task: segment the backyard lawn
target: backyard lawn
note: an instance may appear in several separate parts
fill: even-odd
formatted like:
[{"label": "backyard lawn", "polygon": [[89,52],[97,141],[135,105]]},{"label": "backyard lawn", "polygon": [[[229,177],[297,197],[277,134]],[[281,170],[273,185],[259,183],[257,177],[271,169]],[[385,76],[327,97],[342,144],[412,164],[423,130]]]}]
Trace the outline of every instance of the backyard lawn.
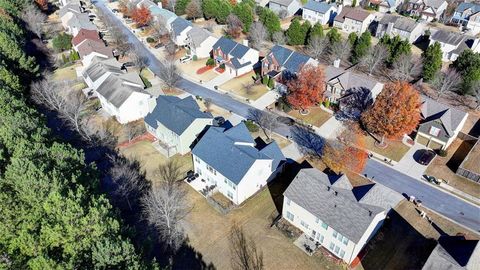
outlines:
[{"label": "backyard lawn", "polygon": [[55,70],[53,74],[55,80],[73,80],[77,79],[77,77],[76,68],[81,66],[81,64],[80,63],[76,63],[76,64],[68,66],[64,68],[60,68]]},{"label": "backyard lawn", "polygon": [[200,59],[196,61],[191,61],[186,63],[182,63],[178,64],[178,66],[181,72],[187,75],[195,80],[200,81],[207,82],[211,80],[217,76],[218,74],[213,71],[213,69],[205,72],[201,74],[197,74],[197,71],[201,68],[206,66],[206,63],[207,59]]},{"label": "backyard lawn", "polygon": [[[282,149],[291,144],[291,141],[290,141],[283,137],[274,133],[272,133],[272,137],[279,146],[281,150]],[[259,129],[259,131],[251,133],[253,138],[255,139],[255,138],[259,137],[265,142],[267,142],[267,137],[261,129]]]},{"label": "backyard lawn", "polygon": [[397,162],[401,160],[401,159],[406,153],[409,149],[410,148],[401,141],[397,140],[386,140],[387,146],[386,148],[381,148],[376,146],[375,143],[376,140],[371,136],[369,135],[365,135],[366,148],[369,150],[376,153],[386,157],[387,158]]},{"label": "backyard lawn", "polygon": [[152,80],[154,78],[154,74],[151,72],[149,68],[144,68],[140,73],[140,75],[149,80]]},{"label": "backyard lawn", "polygon": [[298,110],[293,110],[288,113],[291,116],[299,120],[317,127],[321,127],[332,115],[325,111],[319,107],[312,107],[308,109],[309,113],[306,115],[301,115]]},{"label": "backyard lawn", "polygon": [[256,100],[262,96],[269,91],[267,87],[262,84],[254,85],[251,90],[246,91],[245,86],[246,85],[254,83],[255,72],[251,70],[251,72],[236,78],[230,80],[220,86],[219,88],[225,91],[231,92],[235,94],[243,97],[252,101]]}]

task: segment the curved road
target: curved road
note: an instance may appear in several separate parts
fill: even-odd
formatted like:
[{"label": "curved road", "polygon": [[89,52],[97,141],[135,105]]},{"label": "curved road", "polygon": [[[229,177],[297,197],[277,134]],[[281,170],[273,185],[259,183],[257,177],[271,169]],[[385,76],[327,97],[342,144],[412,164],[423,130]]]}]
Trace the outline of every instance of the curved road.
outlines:
[{"label": "curved road", "polygon": [[[402,194],[412,195],[421,200],[423,205],[444,216],[476,232],[480,232],[480,208],[462,200],[448,193],[441,191],[436,188],[402,173],[389,166],[375,160],[369,160],[364,172],[370,178],[374,175],[374,180]],[[178,85],[179,88],[193,95],[197,95],[211,99],[213,103],[247,119],[250,110],[257,110],[249,105],[238,101],[227,95],[211,90],[184,78],[182,78]],[[159,74],[162,64],[145,46],[112,12],[104,3],[103,0],[98,0],[93,3],[99,8],[103,10],[106,16],[110,17],[120,25],[132,44],[140,45],[140,53],[149,59],[149,67],[155,74]],[[275,132],[284,136],[291,136],[290,128],[286,125],[279,123],[279,127],[275,129]]]}]

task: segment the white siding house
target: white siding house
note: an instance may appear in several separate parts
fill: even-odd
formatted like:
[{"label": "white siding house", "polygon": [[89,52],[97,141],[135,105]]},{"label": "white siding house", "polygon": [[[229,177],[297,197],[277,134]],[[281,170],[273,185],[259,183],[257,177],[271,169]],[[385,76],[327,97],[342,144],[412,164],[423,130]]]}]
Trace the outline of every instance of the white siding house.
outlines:
[{"label": "white siding house", "polygon": [[171,24],[171,37],[173,42],[178,46],[182,46],[186,45],[187,35],[187,34],[192,28],[192,24],[188,21],[180,17],[177,17]]},{"label": "white siding house", "polygon": [[209,58],[214,44],[219,40],[206,30],[198,27],[194,27],[187,32],[186,45],[190,51],[191,56],[196,56],[200,59],[203,58]]},{"label": "white siding house", "polygon": [[474,37],[459,33],[451,32],[443,30],[438,30],[430,36],[430,46],[436,42],[440,44],[442,52],[442,60],[446,62],[451,61],[455,61],[460,54],[466,49],[470,49],[474,52],[480,52],[480,39]]},{"label": "white siding house", "polygon": [[334,22],[334,27],[338,28],[347,33],[355,33],[359,35],[368,30],[368,28],[375,18],[374,14],[368,12],[360,8],[356,8],[344,7],[340,13],[335,17]]},{"label": "white siding house", "polygon": [[[240,204],[258,191],[274,178],[282,171],[285,158],[275,141],[262,148],[258,147],[243,122],[238,125],[228,129],[221,127],[210,127],[195,146],[192,151],[194,166],[194,170],[199,176],[197,182],[198,191],[201,191],[208,187],[213,187],[213,192],[220,192],[235,204]],[[198,183],[203,183],[199,186],[198,187]]]},{"label": "white siding house", "polygon": [[328,4],[325,2],[320,2],[313,0],[309,0],[303,8],[302,16],[303,20],[308,20],[312,25],[318,23],[323,25],[330,24],[334,21],[333,20],[337,13],[337,7],[333,4]]},{"label": "white siding house", "polygon": [[345,175],[338,177],[330,176],[316,169],[301,169],[284,193],[282,216],[289,222],[328,250],[335,256],[350,264],[357,256],[367,243],[376,233],[382,225],[389,210],[394,207],[403,199],[401,195],[379,184],[361,186],[361,191],[353,188]]},{"label": "white siding house", "polygon": [[421,22],[419,23],[412,19],[397,15],[385,14],[379,22],[376,31],[376,37],[380,38],[385,35],[389,35],[390,37],[399,36],[401,39],[410,41],[408,43],[413,43],[417,41],[424,33],[425,29],[425,24]]},{"label": "white siding house", "polygon": [[212,125],[213,118],[210,113],[201,112],[199,107],[195,100],[190,96],[183,99],[173,96],[164,96],[162,95],[157,98],[155,107],[152,112],[147,115],[144,119],[147,131],[153,135],[159,140],[158,145],[167,157],[177,154],[183,155],[190,152],[192,145],[199,135],[207,126]]},{"label": "white siding house", "polygon": [[221,37],[213,46],[212,50],[212,54],[215,61],[217,65],[225,65],[226,72],[232,77],[240,76],[249,72],[253,70],[253,66],[259,61],[259,51],[252,49],[245,45],[236,42],[232,40],[225,37]]},{"label": "white siding house", "polygon": [[273,11],[277,14],[280,14],[281,12],[285,12],[287,18],[288,17],[295,15],[301,7],[301,3],[297,0],[270,0],[268,4],[269,5],[269,9]]}]

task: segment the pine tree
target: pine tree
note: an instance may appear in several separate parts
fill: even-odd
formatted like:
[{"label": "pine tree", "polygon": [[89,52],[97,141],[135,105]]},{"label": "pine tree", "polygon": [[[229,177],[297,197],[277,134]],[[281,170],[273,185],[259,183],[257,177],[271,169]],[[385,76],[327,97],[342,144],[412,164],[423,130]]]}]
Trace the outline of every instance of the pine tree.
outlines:
[{"label": "pine tree", "polygon": [[300,19],[294,18],[286,32],[287,39],[289,45],[299,45],[303,44],[303,40],[302,27],[299,20]]},{"label": "pine tree", "polygon": [[371,46],[371,35],[369,31],[365,31],[359,38],[357,38],[353,45],[352,52],[351,60],[353,64],[355,64],[359,62],[361,58],[365,56],[368,52]]},{"label": "pine tree", "polygon": [[442,65],[442,51],[439,43],[435,42],[434,44],[430,45],[422,55],[423,57],[423,78],[428,81],[432,80],[437,72],[441,69]]}]

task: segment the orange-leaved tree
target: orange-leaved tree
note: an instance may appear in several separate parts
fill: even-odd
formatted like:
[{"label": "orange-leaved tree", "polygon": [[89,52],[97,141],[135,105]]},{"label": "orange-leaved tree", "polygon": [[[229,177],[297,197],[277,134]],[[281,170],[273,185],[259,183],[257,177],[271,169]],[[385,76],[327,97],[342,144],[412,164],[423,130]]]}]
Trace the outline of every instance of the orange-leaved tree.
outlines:
[{"label": "orange-leaved tree", "polygon": [[288,82],[287,85],[289,92],[287,98],[288,102],[296,109],[304,111],[322,100],[325,89],[324,78],[324,69],[320,66],[306,65],[301,67],[296,77]]},{"label": "orange-leaved tree", "polygon": [[420,112],[421,102],[419,93],[409,83],[400,81],[385,84],[383,91],[377,97],[375,102],[372,107],[363,113],[361,117],[361,121],[363,125],[368,131],[381,137],[380,145],[385,145],[384,139],[395,139],[400,138],[405,134],[409,134],[416,128],[420,120]]},{"label": "orange-leaved tree", "polygon": [[365,167],[368,157],[368,153],[364,150],[366,145],[365,138],[362,131],[356,123],[350,123],[344,131],[338,136],[336,141],[330,141],[326,143],[322,155],[322,161],[333,171],[338,174],[347,171],[351,171],[357,173],[361,173]]},{"label": "orange-leaved tree", "polygon": [[35,0],[35,2],[39,7],[40,9],[44,11],[48,10],[48,0]]},{"label": "orange-leaved tree", "polygon": [[139,7],[141,8],[134,8],[131,12],[131,14],[132,20],[136,22],[139,27],[141,27],[149,24],[152,18],[150,11],[147,7],[143,6]]},{"label": "orange-leaved tree", "polygon": [[118,10],[123,14],[127,16],[130,16],[130,13],[127,0],[122,0],[118,2]]}]

